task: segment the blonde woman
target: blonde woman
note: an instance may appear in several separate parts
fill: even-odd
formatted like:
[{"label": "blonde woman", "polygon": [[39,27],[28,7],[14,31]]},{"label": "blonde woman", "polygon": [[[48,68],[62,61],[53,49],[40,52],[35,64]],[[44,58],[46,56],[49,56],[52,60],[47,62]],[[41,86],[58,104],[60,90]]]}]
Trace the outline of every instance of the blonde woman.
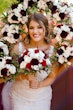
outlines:
[{"label": "blonde woman", "polygon": [[[35,76],[33,76],[29,75],[28,80],[27,77],[22,78],[24,77],[21,74],[17,80],[10,82],[7,83],[9,84],[6,84],[3,90],[2,94],[3,98],[3,102],[4,110],[50,110],[51,104],[52,95],[52,91],[51,84],[53,83],[55,79],[55,74],[53,69],[53,75],[49,69],[49,72],[45,71],[44,73],[39,73]],[[24,49],[20,43],[17,47],[18,48],[13,48],[12,53],[14,52],[18,54],[19,56],[20,54],[20,52],[26,49],[27,47],[27,49],[32,48],[37,48],[44,51],[47,55],[52,55],[53,53],[53,46],[49,43],[48,42],[49,36],[48,38],[49,30],[48,26],[48,22],[47,18],[42,14],[40,13],[36,14],[38,13],[34,14],[33,14],[29,17],[27,25],[28,29],[28,35],[25,39],[24,45]],[[5,99],[6,95],[4,95],[6,90],[6,86],[9,85],[10,85],[8,95],[7,93],[7,97],[9,97],[8,102],[9,100],[8,106],[10,106],[10,108],[5,105],[7,105]]]}]

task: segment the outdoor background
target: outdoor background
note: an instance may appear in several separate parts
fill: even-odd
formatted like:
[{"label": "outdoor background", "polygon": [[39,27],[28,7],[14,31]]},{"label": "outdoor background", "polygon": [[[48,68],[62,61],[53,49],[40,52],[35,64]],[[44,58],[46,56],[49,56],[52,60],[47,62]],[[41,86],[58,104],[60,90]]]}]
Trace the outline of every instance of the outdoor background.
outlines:
[{"label": "outdoor background", "polygon": [[0,0],[0,16],[2,13],[3,12],[9,8],[12,3],[16,1],[17,0]]},{"label": "outdoor background", "polygon": [[[0,16],[2,13],[3,12],[8,9],[13,2],[16,2],[16,0],[0,0]],[[68,4],[73,3],[73,0],[60,0],[62,1],[70,3]],[[55,0],[57,1],[59,0]]]}]

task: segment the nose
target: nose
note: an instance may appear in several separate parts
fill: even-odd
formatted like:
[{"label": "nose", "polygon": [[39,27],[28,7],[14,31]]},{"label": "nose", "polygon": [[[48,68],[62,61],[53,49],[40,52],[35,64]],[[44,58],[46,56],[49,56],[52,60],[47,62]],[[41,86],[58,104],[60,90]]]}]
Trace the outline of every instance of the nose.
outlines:
[{"label": "nose", "polygon": [[38,31],[37,27],[36,29],[35,27],[33,31],[35,32],[33,33],[35,33],[39,32]]}]

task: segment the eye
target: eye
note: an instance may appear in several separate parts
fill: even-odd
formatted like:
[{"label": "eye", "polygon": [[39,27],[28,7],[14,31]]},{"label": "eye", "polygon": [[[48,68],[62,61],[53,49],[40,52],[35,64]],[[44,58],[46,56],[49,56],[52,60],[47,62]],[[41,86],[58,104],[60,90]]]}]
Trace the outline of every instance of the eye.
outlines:
[{"label": "eye", "polygon": [[37,27],[40,29],[42,29],[42,26]]},{"label": "eye", "polygon": [[34,27],[30,26],[29,29],[34,29]]}]

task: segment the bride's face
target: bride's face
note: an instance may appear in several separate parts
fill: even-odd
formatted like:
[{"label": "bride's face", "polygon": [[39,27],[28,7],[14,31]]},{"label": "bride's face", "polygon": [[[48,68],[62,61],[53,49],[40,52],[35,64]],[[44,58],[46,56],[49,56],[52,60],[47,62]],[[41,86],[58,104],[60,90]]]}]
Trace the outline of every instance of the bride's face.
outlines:
[{"label": "bride's face", "polygon": [[33,42],[38,42],[42,40],[44,40],[45,32],[45,27],[43,23],[41,21],[40,24],[37,22],[33,20],[31,20],[31,23],[30,21],[28,32],[30,36],[31,40],[35,41]]}]

